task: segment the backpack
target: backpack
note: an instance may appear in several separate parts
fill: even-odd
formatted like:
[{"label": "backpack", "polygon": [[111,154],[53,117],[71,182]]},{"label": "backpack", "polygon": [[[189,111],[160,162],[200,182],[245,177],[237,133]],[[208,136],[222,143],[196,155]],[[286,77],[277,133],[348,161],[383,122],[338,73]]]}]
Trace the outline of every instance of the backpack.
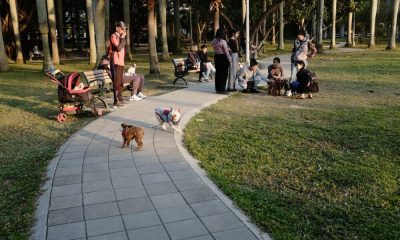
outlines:
[{"label": "backpack", "polygon": [[310,83],[309,88],[310,92],[314,93],[319,92],[319,85],[318,87],[319,80],[316,75],[315,72],[308,71],[310,72],[308,72],[310,79]]}]

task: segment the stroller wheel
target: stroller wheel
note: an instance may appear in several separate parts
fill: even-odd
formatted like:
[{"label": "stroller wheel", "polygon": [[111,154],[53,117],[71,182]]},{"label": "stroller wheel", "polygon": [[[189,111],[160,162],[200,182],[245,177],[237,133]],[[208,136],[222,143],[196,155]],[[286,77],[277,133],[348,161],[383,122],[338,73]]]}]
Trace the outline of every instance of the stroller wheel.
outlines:
[{"label": "stroller wheel", "polygon": [[57,121],[60,122],[65,122],[67,118],[67,115],[64,113],[59,113],[57,116]]}]

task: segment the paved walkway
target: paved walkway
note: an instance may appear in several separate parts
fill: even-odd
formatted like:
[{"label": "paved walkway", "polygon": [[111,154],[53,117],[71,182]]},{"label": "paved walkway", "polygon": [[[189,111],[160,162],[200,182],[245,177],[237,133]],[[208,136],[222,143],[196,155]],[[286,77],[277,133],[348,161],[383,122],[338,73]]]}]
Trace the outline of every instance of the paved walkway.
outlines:
[{"label": "paved walkway", "polygon": [[[182,145],[182,135],[173,133],[171,129],[164,131],[157,127],[153,109],[158,106],[180,107],[183,114],[181,122],[183,127],[197,111],[225,97],[214,93],[214,82],[202,84],[191,84],[187,88],[129,104],[126,109],[119,109],[91,123],[73,135],[60,149],[57,156],[49,166],[48,174],[49,180],[44,187],[44,192],[39,201],[36,224],[31,239],[61,240],[66,239],[129,239],[146,240],[181,239],[202,240],[215,239],[244,240],[269,239],[268,235],[255,228],[240,211],[234,208],[230,200],[225,197],[206,176],[205,172],[199,168],[196,160],[191,157]],[[121,149],[121,126],[122,121],[145,128],[144,147],[140,152],[130,148]]]}]

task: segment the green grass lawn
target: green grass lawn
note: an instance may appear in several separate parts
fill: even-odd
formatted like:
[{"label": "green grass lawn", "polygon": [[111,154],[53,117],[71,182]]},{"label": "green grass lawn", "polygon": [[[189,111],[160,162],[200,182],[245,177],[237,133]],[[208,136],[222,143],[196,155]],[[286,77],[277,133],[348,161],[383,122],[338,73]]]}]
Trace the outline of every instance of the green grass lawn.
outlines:
[{"label": "green grass lawn", "polygon": [[193,155],[201,161],[201,165],[220,188],[263,229],[270,233],[274,239],[400,239],[400,90],[399,73],[400,51],[384,51],[384,45],[374,49],[360,52],[321,54],[311,61],[310,69],[318,74],[321,80],[319,93],[311,100],[303,100],[281,97],[274,97],[264,94],[235,94],[196,115],[185,128],[185,142]]},{"label": "green grass lawn", "polygon": [[[63,144],[69,136],[95,118],[89,113],[78,116],[68,116],[68,123],[59,123],[54,119],[58,113],[58,101],[55,85],[45,78],[41,71],[41,62],[23,65],[11,65],[11,71],[0,74],[0,192],[0,239],[28,239],[30,228],[34,218],[35,202],[38,196],[41,183],[45,180],[45,173],[48,163],[54,156],[59,146]],[[145,94],[150,95],[162,94],[177,88],[163,86],[169,84],[173,81],[173,70],[171,62],[160,63],[162,75],[156,76],[146,75]],[[63,65],[58,66],[63,72],[84,71],[91,70],[86,60],[63,61]],[[138,66],[138,73],[148,73],[148,56],[135,56],[135,61]],[[192,75],[188,78],[197,79],[197,75]]]}]

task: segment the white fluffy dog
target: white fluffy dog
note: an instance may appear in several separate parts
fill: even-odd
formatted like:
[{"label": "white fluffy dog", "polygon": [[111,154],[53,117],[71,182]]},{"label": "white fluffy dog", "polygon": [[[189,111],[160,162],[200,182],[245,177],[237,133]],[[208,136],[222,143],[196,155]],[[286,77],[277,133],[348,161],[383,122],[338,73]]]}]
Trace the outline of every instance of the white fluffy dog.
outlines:
[{"label": "white fluffy dog", "polygon": [[179,126],[180,117],[181,117],[180,109],[167,108],[163,107],[159,107],[155,109],[155,115],[161,126],[163,130],[167,130],[167,124],[168,124],[176,131],[180,133],[182,133],[182,132]]}]

